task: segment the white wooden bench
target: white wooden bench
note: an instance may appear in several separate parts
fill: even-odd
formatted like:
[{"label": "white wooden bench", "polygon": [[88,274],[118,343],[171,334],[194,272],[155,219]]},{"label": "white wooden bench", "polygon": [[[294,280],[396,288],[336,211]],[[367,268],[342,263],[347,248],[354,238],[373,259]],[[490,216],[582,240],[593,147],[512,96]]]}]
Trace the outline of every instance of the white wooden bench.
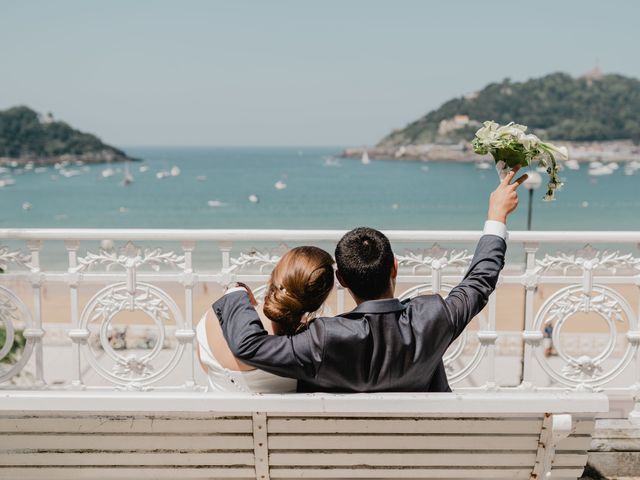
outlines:
[{"label": "white wooden bench", "polygon": [[604,395],[569,393],[401,394],[355,394],[347,395],[311,394],[224,396],[208,393],[179,392],[0,392],[0,479],[123,479],[326,478],[569,479],[580,478],[586,462],[596,413],[608,411],[608,401]]}]

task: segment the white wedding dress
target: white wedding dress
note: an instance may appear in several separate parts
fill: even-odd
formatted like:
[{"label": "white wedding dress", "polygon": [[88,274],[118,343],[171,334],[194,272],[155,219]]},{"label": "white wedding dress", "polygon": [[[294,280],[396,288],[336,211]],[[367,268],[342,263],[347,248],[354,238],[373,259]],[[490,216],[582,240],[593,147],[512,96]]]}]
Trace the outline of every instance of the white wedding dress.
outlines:
[{"label": "white wedding dress", "polygon": [[206,328],[206,312],[196,326],[196,335],[201,361],[207,368],[209,387],[209,391],[220,392],[272,393],[296,392],[297,383],[295,379],[280,377],[258,369],[247,371],[236,371],[225,368],[217,361],[208,343]]}]

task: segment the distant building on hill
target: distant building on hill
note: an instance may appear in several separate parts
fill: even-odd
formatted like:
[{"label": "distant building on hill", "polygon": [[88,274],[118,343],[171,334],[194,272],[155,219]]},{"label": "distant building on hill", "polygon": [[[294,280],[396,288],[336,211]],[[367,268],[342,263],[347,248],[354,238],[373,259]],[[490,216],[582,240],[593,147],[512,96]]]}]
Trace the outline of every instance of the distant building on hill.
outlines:
[{"label": "distant building on hill", "polygon": [[601,68],[597,65],[591,69],[584,74],[583,74],[581,78],[583,78],[587,80],[587,84],[590,86],[595,81],[602,79],[603,75]]},{"label": "distant building on hill", "polygon": [[54,122],[55,120],[52,113],[48,112],[49,113],[39,115],[39,120],[41,124],[49,124]]},{"label": "distant building on hill", "polygon": [[449,119],[442,120],[439,124],[438,129],[438,136],[445,136],[449,133],[455,130],[458,130],[465,127],[470,123],[470,119],[468,115],[464,115],[458,114]]}]

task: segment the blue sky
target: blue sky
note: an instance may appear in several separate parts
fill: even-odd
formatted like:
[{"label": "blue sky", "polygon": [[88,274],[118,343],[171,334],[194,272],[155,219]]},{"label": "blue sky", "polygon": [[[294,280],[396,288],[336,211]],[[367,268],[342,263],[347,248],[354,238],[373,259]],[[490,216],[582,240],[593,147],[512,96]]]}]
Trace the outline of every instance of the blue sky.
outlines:
[{"label": "blue sky", "polygon": [[372,145],[393,128],[401,127],[452,97],[467,93],[506,77],[521,80],[557,71],[579,75],[598,62],[604,71],[640,77],[638,57],[640,2],[619,0],[491,1],[330,0],[316,1],[277,0],[189,1],[66,1],[0,0],[0,109],[22,103],[55,116],[118,145]]}]

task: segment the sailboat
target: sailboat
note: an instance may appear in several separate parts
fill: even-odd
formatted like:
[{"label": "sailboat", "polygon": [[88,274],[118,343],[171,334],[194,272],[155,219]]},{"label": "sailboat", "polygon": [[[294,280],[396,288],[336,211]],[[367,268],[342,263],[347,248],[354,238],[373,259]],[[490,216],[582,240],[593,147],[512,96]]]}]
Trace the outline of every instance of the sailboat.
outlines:
[{"label": "sailboat", "polygon": [[129,163],[128,161],[125,165],[123,178],[122,180],[122,184],[123,186],[127,186],[134,182],[134,178],[129,169]]},{"label": "sailboat", "polygon": [[361,162],[363,165],[367,165],[371,163],[371,162],[369,158],[367,150],[364,150],[362,155]]}]

